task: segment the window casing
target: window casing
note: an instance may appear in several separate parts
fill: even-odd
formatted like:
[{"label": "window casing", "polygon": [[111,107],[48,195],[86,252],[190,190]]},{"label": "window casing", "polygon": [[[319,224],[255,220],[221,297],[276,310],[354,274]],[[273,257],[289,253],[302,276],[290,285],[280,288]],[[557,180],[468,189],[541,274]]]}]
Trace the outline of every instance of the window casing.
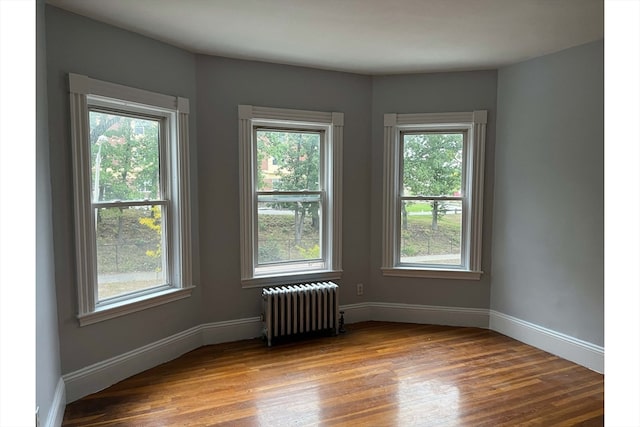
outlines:
[{"label": "window casing", "polygon": [[241,283],[244,288],[312,280],[340,279],[341,274],[342,138],[343,114],[269,108],[239,105],[239,114],[241,245]]},{"label": "window casing", "polygon": [[412,277],[468,279],[478,280],[481,276],[482,218],[484,151],[487,113],[483,110],[465,113],[406,114],[385,114],[383,205],[383,246],[382,275]]},{"label": "window casing", "polygon": [[190,261],[191,240],[189,201],[188,120],[188,100],[127,87],[69,73],[75,200],[75,232],[79,321],[82,326],[190,296],[192,286]]}]

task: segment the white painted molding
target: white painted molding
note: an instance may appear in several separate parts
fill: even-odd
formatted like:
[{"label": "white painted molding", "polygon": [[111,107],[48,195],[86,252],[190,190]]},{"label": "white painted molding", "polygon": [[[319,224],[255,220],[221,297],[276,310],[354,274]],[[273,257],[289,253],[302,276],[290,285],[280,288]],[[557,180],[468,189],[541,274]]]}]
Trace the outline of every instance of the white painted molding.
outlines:
[{"label": "white painted molding", "polygon": [[60,378],[57,384],[52,403],[51,404],[49,412],[44,424],[44,427],[58,427],[62,425],[66,405],[65,390],[65,384],[63,378]]},{"label": "white painted molding", "polygon": [[[489,309],[393,303],[364,302],[353,304],[340,305],[347,325],[364,321],[382,321],[482,328],[490,329],[598,372],[604,372],[604,348]],[[126,378],[176,358],[201,346],[260,337],[262,333],[262,322],[260,317],[249,318],[203,324],[123,354],[64,375],[62,379],[66,388],[66,404],[108,387]],[[49,418],[56,420],[64,414],[65,388],[59,383]]]},{"label": "white painted molding", "polygon": [[473,122],[479,124],[486,124],[487,122],[487,110],[477,110],[473,112]]},{"label": "white painted molding", "polygon": [[323,112],[308,110],[304,110],[286,109],[266,107],[252,106],[251,115],[251,119],[271,120],[279,122],[285,122],[289,121],[296,122],[302,122],[323,124],[332,123],[334,117],[332,112]]},{"label": "white painted molding", "polygon": [[173,283],[178,283],[180,287],[187,288],[194,287],[192,271],[192,239],[191,216],[191,197],[189,125],[189,106],[188,99],[179,98],[179,107],[183,108],[175,121],[177,136],[174,144],[169,144],[172,152],[171,159],[173,163],[171,169],[175,172],[174,176],[180,177],[171,181],[171,192],[174,196],[175,200],[173,212],[173,230],[180,230],[176,233],[173,233],[175,248],[170,255],[173,259],[174,270],[173,275]]},{"label": "white painted molding", "polygon": [[450,113],[419,113],[397,114],[397,125],[452,125],[472,123],[474,118],[474,112],[454,112]]},{"label": "white painted molding", "polygon": [[[238,105],[239,162],[240,228],[240,281],[243,288],[249,288],[272,284],[274,280],[279,283],[293,283],[294,273],[297,281],[312,280],[320,276],[324,279],[340,279],[342,271],[342,249],[343,163],[343,135],[344,113],[286,109],[254,106],[250,105]],[[325,174],[324,190],[328,196],[325,215],[326,221],[323,239],[329,242],[325,266],[322,270],[297,271],[285,278],[285,271],[274,272],[270,275],[255,276],[255,270],[257,263],[256,254],[254,250],[256,199],[254,195],[255,188],[256,150],[253,132],[256,125],[295,126],[326,131],[326,151],[325,166],[327,170]]]},{"label": "white painted molding", "polygon": [[588,342],[537,325],[496,311],[490,310],[490,329],[555,355],[583,366],[600,373],[604,373],[604,348]]},{"label": "white painted molding", "polygon": [[331,196],[328,201],[329,220],[328,229],[330,233],[331,259],[331,270],[342,272],[342,253],[343,223],[342,219],[343,205],[343,139],[344,113],[332,113],[333,127],[332,125],[331,140],[327,145],[328,149],[327,155],[330,157],[331,167],[331,171],[326,178],[327,182],[327,187],[331,189]]},{"label": "white painted molding", "polygon": [[427,324],[488,328],[492,330],[600,373],[604,373],[604,348],[593,344],[522,320],[493,310],[484,309],[432,306],[407,304],[379,303],[368,302],[341,306],[347,324],[371,320]]},{"label": "white painted molding", "polygon": [[[469,260],[471,269],[480,271],[482,268],[482,245],[483,213],[484,189],[484,176],[486,133],[486,127],[487,111],[473,111],[473,142],[470,146],[470,153],[469,166],[470,164],[469,176],[474,176],[470,183],[471,191],[472,210],[470,236],[470,249]],[[478,123],[476,119],[480,120]]]},{"label": "white painted molding", "polygon": [[304,282],[326,281],[333,280],[340,280],[343,272],[342,270],[333,270],[329,271],[323,271],[311,273],[303,273],[281,274],[277,276],[257,277],[255,278],[242,280],[241,283],[243,288],[259,288],[280,285],[287,285]]},{"label": "white painted molding", "polygon": [[[95,230],[92,214],[91,201],[90,150],[86,140],[90,132],[87,98],[85,94],[70,93],[70,109],[72,153],[73,159],[72,165],[73,169],[75,229],[75,241],[76,249],[75,253],[77,277],[77,291],[79,316],[94,310],[96,298],[93,284],[97,275],[95,263],[87,254],[96,254]],[[85,82],[82,77],[70,74],[70,85],[74,81]]]},{"label": "white painted molding", "polygon": [[247,120],[252,118],[253,114],[253,107],[250,105],[238,105],[238,116],[240,120]]},{"label": "white painted molding", "polygon": [[220,322],[210,323],[202,325],[202,345],[209,345],[227,342],[237,341],[243,339],[250,339],[262,336],[262,322],[261,317],[248,318],[236,320]]},{"label": "white painted molding", "polygon": [[252,106],[248,105],[238,105],[239,125],[239,183],[240,205],[240,258],[241,270],[240,274],[241,280],[247,280],[253,278],[253,221],[252,208],[254,203],[252,182],[254,151],[252,147],[252,126],[251,122],[252,110]]},{"label": "white painted molding", "polygon": [[66,402],[70,403],[83,397],[101,390],[131,376],[174,359],[188,352],[205,345],[254,338],[260,336],[261,322],[259,317],[206,324],[197,326],[155,342],[103,361],[64,375],[62,378],[66,387]]},{"label": "white painted molding", "polygon": [[396,125],[397,121],[397,114],[395,113],[387,113],[389,114],[384,114],[384,122],[383,120],[384,127],[392,127]]},{"label": "white painted molding", "polygon": [[201,346],[201,331],[199,326],[142,347],[94,364],[73,372],[63,375],[66,387],[67,404],[87,395],[97,392],[133,375],[176,358],[185,353]]},{"label": "white painted molding", "polygon": [[82,75],[71,73],[69,73],[69,89],[71,93],[75,93],[81,95],[86,95],[91,93],[91,85],[89,81],[89,77]]},{"label": "white painted molding", "polygon": [[[384,276],[460,279],[479,280],[482,273],[482,240],[484,165],[487,111],[479,110],[468,112],[434,113],[414,113],[404,114],[388,113],[384,115],[384,138],[382,202],[382,251],[381,268]],[[464,131],[467,148],[465,163],[467,177],[462,190],[464,196],[463,203],[466,219],[463,225],[462,258],[463,274],[448,271],[442,268],[433,269],[430,265],[405,265],[401,263],[398,212],[400,204],[401,190],[400,176],[401,170],[401,132],[408,130],[445,130],[447,129]]]},{"label": "white painted molding", "polygon": [[180,113],[185,114],[189,114],[190,110],[189,102],[189,98],[177,97],[177,111]]},{"label": "white painted molding", "polygon": [[354,323],[368,320],[423,324],[489,328],[489,309],[421,305],[394,303],[380,303],[370,302],[343,306],[340,309],[345,311],[345,323]]},{"label": "white painted molding", "polygon": [[389,303],[371,303],[373,313],[378,321],[389,321],[411,323],[486,328],[489,326],[489,309],[421,305]]},{"label": "white painted molding", "polygon": [[399,150],[396,149],[396,114],[385,114],[385,120],[383,150],[383,157],[382,214],[382,250],[381,267],[384,269],[394,268],[394,255],[397,251],[397,243],[395,237],[395,226],[397,219],[395,204],[396,195],[399,177],[397,172],[399,168]]},{"label": "white painted molding", "polygon": [[[98,80],[82,75],[69,73],[71,135],[73,167],[76,261],[77,276],[78,318],[80,327],[191,296],[192,286],[191,244],[191,221],[189,151],[188,131],[189,125],[189,99],[152,92]],[[158,115],[167,121],[169,129],[163,137],[161,158],[167,157],[160,170],[167,182],[168,205],[170,225],[165,229],[167,233],[165,250],[168,255],[169,282],[173,289],[154,292],[106,305],[100,306],[97,296],[97,280],[95,218],[91,186],[91,176],[89,106],[117,107],[127,111]]]},{"label": "white painted molding", "polygon": [[403,267],[398,267],[396,268],[383,268],[381,269],[383,276],[405,277],[426,278],[452,279],[473,280],[480,280],[483,271],[478,271],[435,269],[415,269]]},{"label": "white painted molding", "polygon": [[367,321],[374,320],[373,317],[371,303],[358,303],[354,304],[341,305],[339,308],[340,311],[344,311],[344,319],[347,324],[362,322]]},{"label": "white painted molding", "polygon": [[[87,76],[71,73],[69,73],[69,89],[72,94],[85,95],[90,95],[124,101],[128,103],[133,103],[158,107],[173,111],[188,112],[188,99],[158,93],[99,80]],[[185,110],[185,101],[187,102],[186,111]]]},{"label": "white painted molding", "polygon": [[181,289],[171,288],[160,292],[156,292],[136,298],[127,299],[119,303],[100,308],[88,313],[77,316],[80,326],[85,326],[150,308],[165,304],[182,299],[190,297],[194,288],[193,286]]}]

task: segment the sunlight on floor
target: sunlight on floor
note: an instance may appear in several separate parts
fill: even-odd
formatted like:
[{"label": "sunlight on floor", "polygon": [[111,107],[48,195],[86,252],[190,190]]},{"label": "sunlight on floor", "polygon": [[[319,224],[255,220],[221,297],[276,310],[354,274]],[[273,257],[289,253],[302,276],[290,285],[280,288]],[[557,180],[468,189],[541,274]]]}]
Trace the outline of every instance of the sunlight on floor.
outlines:
[{"label": "sunlight on floor", "polygon": [[447,421],[446,425],[457,425],[458,413],[460,394],[458,388],[445,382],[438,380],[433,380],[425,381],[421,379],[406,378],[399,381],[398,386],[397,398],[398,404],[397,421],[397,425],[417,425],[436,419],[440,422]]}]

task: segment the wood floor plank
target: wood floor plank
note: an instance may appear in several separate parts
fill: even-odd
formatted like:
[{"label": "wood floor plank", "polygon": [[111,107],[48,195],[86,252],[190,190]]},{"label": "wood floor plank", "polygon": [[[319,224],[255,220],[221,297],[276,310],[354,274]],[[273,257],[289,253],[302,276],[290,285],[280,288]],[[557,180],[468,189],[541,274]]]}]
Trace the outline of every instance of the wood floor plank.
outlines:
[{"label": "wood floor plank", "polygon": [[286,343],[269,348],[259,339],[201,347],[174,360],[127,379],[107,389],[67,405],[63,422],[63,426],[319,426],[447,426],[604,425],[604,380],[602,375],[486,329],[376,322],[364,322],[348,326],[348,333],[338,336]]}]

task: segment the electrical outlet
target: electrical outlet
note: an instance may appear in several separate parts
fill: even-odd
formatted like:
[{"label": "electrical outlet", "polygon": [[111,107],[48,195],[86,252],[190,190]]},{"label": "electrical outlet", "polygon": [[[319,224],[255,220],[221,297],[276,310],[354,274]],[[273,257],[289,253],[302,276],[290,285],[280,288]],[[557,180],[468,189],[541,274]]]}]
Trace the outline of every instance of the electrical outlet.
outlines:
[{"label": "electrical outlet", "polygon": [[362,296],[364,292],[363,288],[363,284],[362,283],[358,283],[357,285],[356,283],[356,292],[358,296]]}]

